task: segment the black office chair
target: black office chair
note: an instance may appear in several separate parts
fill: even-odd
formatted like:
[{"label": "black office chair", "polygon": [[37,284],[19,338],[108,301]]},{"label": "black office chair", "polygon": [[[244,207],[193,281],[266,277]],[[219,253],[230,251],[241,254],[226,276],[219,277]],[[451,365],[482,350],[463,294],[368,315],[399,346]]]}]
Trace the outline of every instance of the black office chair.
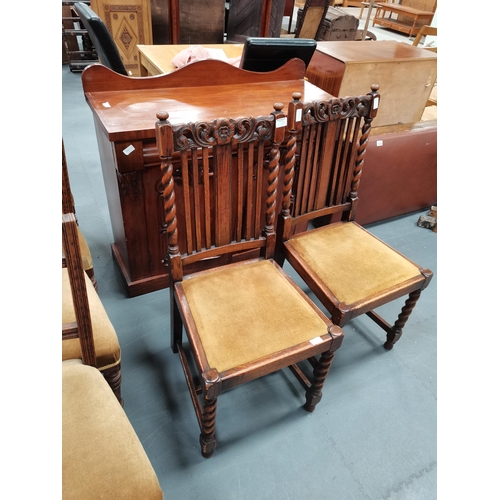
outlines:
[{"label": "black office chair", "polygon": [[100,17],[87,5],[81,2],[75,2],[74,8],[84,26],[87,30],[90,38],[97,52],[100,62],[105,66],[116,72],[125,76],[129,76],[126,70],[116,45],[108,29]]}]

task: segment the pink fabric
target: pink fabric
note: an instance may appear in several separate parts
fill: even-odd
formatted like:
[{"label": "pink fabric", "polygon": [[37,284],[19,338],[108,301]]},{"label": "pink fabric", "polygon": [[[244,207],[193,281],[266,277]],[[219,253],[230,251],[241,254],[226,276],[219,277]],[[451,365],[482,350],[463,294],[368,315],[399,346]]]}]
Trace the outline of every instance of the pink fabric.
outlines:
[{"label": "pink fabric", "polygon": [[[216,58],[206,49],[200,45],[195,45],[182,50],[172,59],[172,64],[177,68],[181,68],[193,62],[199,61],[207,59],[212,59]],[[229,58],[223,60],[226,62],[234,66],[239,67],[240,59],[242,58],[239,57],[235,58]]]}]

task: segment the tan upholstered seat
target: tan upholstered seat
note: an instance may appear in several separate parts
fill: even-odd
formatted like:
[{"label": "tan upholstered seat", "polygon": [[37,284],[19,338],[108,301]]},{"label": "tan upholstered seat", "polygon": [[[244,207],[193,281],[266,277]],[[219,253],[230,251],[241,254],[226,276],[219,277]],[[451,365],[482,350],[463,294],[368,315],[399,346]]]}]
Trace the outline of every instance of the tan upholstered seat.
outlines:
[{"label": "tan upholstered seat", "polygon": [[187,301],[206,354],[209,365],[221,373],[299,344],[328,334],[328,326],[269,260],[250,262],[243,266],[226,266],[209,273],[187,278],[176,286],[183,288]]},{"label": "tan upholstered seat", "polygon": [[79,227],[78,228],[78,237],[80,244],[80,248],[82,260],[83,267],[87,274],[89,270],[93,270],[93,262],[91,253],[88,244]]},{"label": "tan upholstered seat", "polygon": [[[87,242],[84,236],[79,227],[77,227],[78,237],[79,242],[83,268],[87,274],[91,273],[92,276],[89,276],[91,279],[94,273],[93,270],[93,262],[91,253]],[[64,255],[64,249],[63,252]]]},{"label": "tan upholstered seat", "polygon": [[[82,264],[83,268],[87,275],[90,279],[95,289],[98,290],[97,282],[95,276],[93,265],[93,261],[89,246],[84,236],[79,227],[77,227],[78,237],[80,248]],[[63,257],[63,268],[65,265],[64,258],[64,250],[62,251]]]},{"label": "tan upholstered seat", "polygon": [[[116,332],[105,310],[99,297],[86,273],[85,280],[92,322],[97,364],[97,367],[100,371],[119,366],[121,358],[121,350]],[[75,316],[68,273],[67,268],[62,268],[62,324],[68,324],[76,321]],[[64,340],[62,344],[62,359],[81,359],[80,341],[76,338]]]},{"label": "tan upholstered seat", "polygon": [[99,371],[76,360],[62,361],[62,499],[67,500],[93,500],[97,499],[116,500],[162,500],[163,496],[156,474],[129,420]]},{"label": "tan upholstered seat", "polygon": [[312,270],[340,302],[350,305],[371,296],[380,294],[392,287],[413,279],[421,279],[420,269],[386,244],[379,240],[355,223],[340,223],[304,233],[289,240],[286,244],[293,248],[300,255],[303,262]]}]

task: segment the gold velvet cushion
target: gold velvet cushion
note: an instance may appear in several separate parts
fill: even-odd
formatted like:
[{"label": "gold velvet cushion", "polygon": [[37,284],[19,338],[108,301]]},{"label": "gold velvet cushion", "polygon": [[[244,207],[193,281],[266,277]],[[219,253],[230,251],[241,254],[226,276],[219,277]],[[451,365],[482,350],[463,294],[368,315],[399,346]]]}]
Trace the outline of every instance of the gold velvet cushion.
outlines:
[{"label": "gold velvet cushion", "polygon": [[338,300],[347,304],[353,304],[358,301],[379,293],[405,281],[421,276],[419,268],[355,223],[340,223],[327,226],[300,234],[285,243],[298,253],[300,257],[324,283]]},{"label": "gold velvet cushion", "polygon": [[162,500],[163,496],[156,474],[130,422],[109,386],[99,371],[76,360],[62,361],[62,499],[67,500],[92,500],[99,499],[116,500]]},{"label": "gold velvet cushion", "polygon": [[80,250],[82,259],[82,263],[84,270],[88,270],[93,268],[93,263],[91,253],[85,238],[81,232],[79,227],[77,227],[79,242]]},{"label": "gold velvet cushion", "polygon": [[212,272],[188,278],[176,286],[183,289],[210,366],[221,372],[256,360],[265,356],[313,339],[328,333],[327,325],[316,311],[270,261],[263,260],[239,265],[222,267]]},{"label": "gold velvet cushion", "polygon": [[[90,280],[84,273],[91,317],[97,363],[97,367],[101,370],[113,367],[120,363],[121,355],[120,346],[116,332],[103,306],[101,301]],[[71,323],[76,321],[67,268],[62,268],[62,324]],[[81,353],[79,339],[70,339],[62,341],[62,359],[81,359]]]},{"label": "gold velvet cushion", "polygon": [[[82,262],[83,269],[87,271],[88,270],[93,268],[93,263],[91,253],[88,245],[85,238],[81,232],[80,228],[77,225],[77,230],[80,250],[81,254]],[[64,247],[62,251],[64,255]]]}]

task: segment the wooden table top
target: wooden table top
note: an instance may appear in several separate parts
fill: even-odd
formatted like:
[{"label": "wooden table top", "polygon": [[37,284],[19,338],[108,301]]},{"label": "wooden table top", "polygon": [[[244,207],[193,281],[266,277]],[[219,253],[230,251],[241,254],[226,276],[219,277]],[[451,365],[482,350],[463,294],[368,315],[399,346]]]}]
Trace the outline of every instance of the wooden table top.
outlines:
[{"label": "wooden table top", "polygon": [[419,59],[437,59],[437,54],[428,50],[413,46],[404,42],[390,41],[318,41],[316,50],[333,57],[346,63],[351,63],[388,62],[398,62]]},{"label": "wooden table top", "polygon": [[155,137],[156,112],[168,111],[171,123],[183,123],[227,117],[236,118],[244,116],[268,115],[272,112],[274,103],[283,102],[285,113],[294,92],[301,92],[303,102],[332,99],[332,95],[304,80],[305,65],[300,59],[293,59],[276,71],[261,73],[246,71],[220,61],[208,60],[193,63],[169,74],[139,78],[126,77],[118,74],[101,65],[89,65],[82,74],[83,91],[99,125],[103,127],[110,141],[137,140]]},{"label": "wooden table top", "polygon": [[[177,69],[172,63],[172,59],[181,51],[193,45],[137,45],[140,62],[148,71],[152,75],[156,75],[169,73]],[[207,49],[221,49],[229,59],[241,56],[243,49],[243,44],[231,44],[207,44],[201,45]]]}]

